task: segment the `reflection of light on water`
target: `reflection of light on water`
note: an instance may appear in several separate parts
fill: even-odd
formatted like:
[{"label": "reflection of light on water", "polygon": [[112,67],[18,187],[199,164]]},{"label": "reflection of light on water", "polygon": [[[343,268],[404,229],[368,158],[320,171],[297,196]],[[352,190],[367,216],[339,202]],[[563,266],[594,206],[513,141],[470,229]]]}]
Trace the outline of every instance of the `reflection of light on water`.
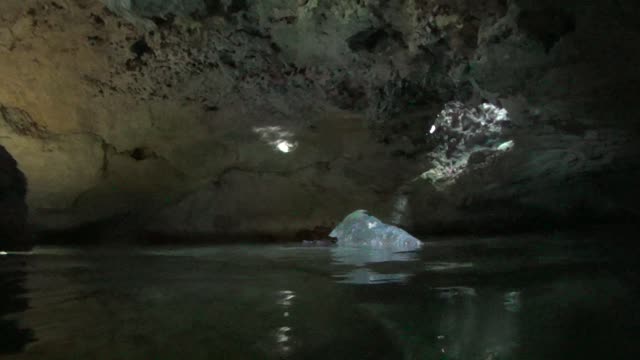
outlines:
[{"label": "reflection of light on water", "polygon": [[287,333],[291,331],[291,328],[287,326],[283,326],[279,328],[276,335],[277,337],[277,342],[282,343],[288,342],[290,338],[287,334]]},{"label": "reflection of light on water", "polygon": [[288,306],[292,304],[291,300],[295,298],[295,294],[292,291],[288,290],[284,290],[279,293],[282,297],[278,302],[279,305]]},{"label": "reflection of light on water", "polygon": [[418,254],[414,252],[397,252],[390,249],[363,248],[344,246],[336,246],[331,248],[332,261],[336,264],[345,265],[363,266],[369,263],[392,262],[409,262],[418,260]]},{"label": "reflection of light on water", "polygon": [[[276,341],[279,351],[283,353],[287,353],[291,351],[291,347],[289,344],[291,339],[290,332],[292,331],[292,327],[284,325],[277,328],[275,335]],[[284,308],[283,317],[285,318],[289,318],[290,314],[288,310],[290,306],[291,307],[296,296],[292,290],[282,290],[278,292],[278,299],[276,303]]]},{"label": "reflection of light on water", "polygon": [[505,292],[483,286],[477,290],[471,287],[463,286],[455,286],[453,287],[445,287],[431,288],[444,303],[440,313],[438,332],[434,344],[439,352],[444,352],[452,359],[475,359],[492,360],[510,358],[519,343],[519,326],[518,315],[511,311],[505,311],[503,305],[520,296],[518,291]]},{"label": "reflection of light on water", "polygon": [[459,296],[476,296],[477,294],[474,288],[462,286],[455,287],[437,287],[432,289],[437,291],[440,297],[443,298],[450,299]]},{"label": "reflection of light on water", "polygon": [[28,251],[13,251],[5,252],[4,256],[5,255],[19,255],[23,256],[36,255],[62,255],[62,256],[79,254],[83,251],[77,248],[66,247],[68,248],[54,247],[46,247],[38,246]]},{"label": "reflection of light on water", "polygon": [[425,265],[425,269],[428,271],[442,271],[458,269],[467,268],[471,268],[473,267],[473,263],[466,263],[444,262],[433,262]]},{"label": "reflection of light on water", "polygon": [[419,258],[417,252],[397,252],[390,249],[369,248],[342,246],[336,246],[331,248],[332,259],[334,264],[354,266],[358,268],[350,269],[344,273],[334,275],[338,283],[363,284],[370,284],[391,283],[404,282],[412,275],[406,272],[407,269],[397,268],[397,272],[389,273],[378,273],[366,267],[368,264],[390,262],[394,262],[398,267],[401,263],[417,261]]},{"label": "reflection of light on water", "polygon": [[505,293],[504,297],[504,301],[505,309],[508,311],[513,312],[517,312],[519,311],[521,306],[520,297],[520,292],[518,291],[511,291],[513,292],[509,292]]},{"label": "reflection of light on water", "polygon": [[333,276],[342,280],[337,281],[338,283],[357,284],[372,284],[405,282],[411,275],[402,273],[392,274],[381,274],[366,268],[357,268],[345,274]]}]

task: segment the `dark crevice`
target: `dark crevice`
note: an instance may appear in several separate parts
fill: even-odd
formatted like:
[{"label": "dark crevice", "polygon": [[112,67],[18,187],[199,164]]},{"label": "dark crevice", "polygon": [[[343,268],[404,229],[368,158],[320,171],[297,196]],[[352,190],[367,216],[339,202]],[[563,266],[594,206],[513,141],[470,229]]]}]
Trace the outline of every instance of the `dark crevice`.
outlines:
[{"label": "dark crevice", "polygon": [[49,131],[43,126],[34,121],[29,113],[19,108],[10,107],[6,107],[0,104],[0,120],[4,120],[7,125],[17,134],[37,138],[45,138],[49,135]]},{"label": "dark crevice", "polygon": [[263,39],[271,39],[271,35],[267,33],[265,34],[261,32],[258,29],[254,28],[247,27],[237,30],[237,32],[241,32],[253,37],[255,37]]},{"label": "dark crevice", "polygon": [[104,22],[103,18],[98,15],[92,13],[91,16],[90,14],[91,19],[96,26],[100,26],[101,27],[105,25],[105,20]]},{"label": "dark crevice", "polygon": [[205,6],[207,16],[224,15],[225,11],[224,6],[221,0],[205,0]]},{"label": "dark crevice", "polygon": [[135,54],[138,59],[142,58],[145,54],[148,54],[153,55],[154,53],[153,49],[149,46],[145,38],[143,37],[131,45],[130,50],[131,52]]},{"label": "dark crevice", "polygon": [[151,17],[151,19],[155,24],[158,28],[167,28],[171,27],[174,23],[176,17],[173,13],[169,13],[163,16],[155,16]]},{"label": "dark crevice", "polygon": [[150,149],[146,147],[137,147],[127,152],[128,155],[133,159],[137,161],[141,161],[149,159],[153,159],[158,158],[157,154],[153,151]]},{"label": "dark crevice", "polygon": [[249,9],[249,3],[245,0],[233,0],[229,3],[228,1],[218,0],[204,0],[204,11],[192,14],[193,18],[199,19],[214,16],[218,16],[223,17],[229,20],[232,20],[234,15],[241,12],[245,11]]},{"label": "dark crevice", "polygon": [[300,166],[289,170],[274,171],[254,169],[238,166],[231,166],[224,169],[214,178],[211,180],[211,184],[217,187],[223,186],[223,178],[232,173],[237,173],[254,174],[259,176],[268,175],[290,177],[300,172],[311,169],[316,169],[322,171],[327,171],[331,168],[331,164],[340,159],[344,159],[344,156],[339,156],[328,161],[318,161]]},{"label": "dark crevice", "polygon": [[228,6],[227,11],[228,14],[235,14],[235,13],[248,10],[248,4],[246,0],[232,0],[231,4]]},{"label": "dark crevice", "polygon": [[517,24],[519,29],[543,44],[547,52],[565,35],[574,31],[576,27],[576,21],[575,16],[561,9],[550,8],[546,8],[542,10],[526,10],[520,13],[517,20]]},{"label": "dark crevice", "polygon": [[347,43],[350,49],[355,52],[361,51],[376,52],[383,50],[383,45],[390,42],[394,42],[404,46],[404,41],[401,33],[397,31],[377,28],[370,28],[359,32],[347,39]]},{"label": "dark crevice", "polygon": [[237,68],[237,65],[233,58],[231,54],[227,52],[221,52],[219,56],[220,61],[225,65],[226,65],[232,68]]}]

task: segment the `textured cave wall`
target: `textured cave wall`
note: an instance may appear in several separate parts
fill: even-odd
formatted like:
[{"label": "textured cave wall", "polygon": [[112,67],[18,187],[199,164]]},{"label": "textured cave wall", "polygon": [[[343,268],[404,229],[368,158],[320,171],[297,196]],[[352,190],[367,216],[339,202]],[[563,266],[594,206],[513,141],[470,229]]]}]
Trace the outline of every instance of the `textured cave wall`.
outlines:
[{"label": "textured cave wall", "polygon": [[5,251],[9,249],[21,248],[28,246],[25,235],[27,215],[27,209],[25,198],[27,187],[26,180],[24,176],[17,166],[16,162],[10,154],[6,151],[4,147],[0,146],[0,250]]},{"label": "textured cave wall", "polygon": [[[563,222],[631,218],[638,215],[638,195],[633,184],[638,174],[637,140],[638,128],[633,102],[639,79],[633,63],[638,57],[638,28],[631,15],[639,6],[631,0],[608,2],[497,0],[469,1],[416,1],[268,0],[256,2],[232,0],[6,0],[0,4],[0,141],[19,162],[29,181],[30,222],[40,229],[61,229],[132,215],[135,226],[162,233],[244,234],[253,233],[288,234],[318,226],[330,226],[354,208],[368,208],[377,216],[423,232],[535,227],[545,221]],[[470,167],[443,189],[418,176],[433,167],[434,151],[443,140],[427,133],[439,113],[451,100],[473,107],[486,102],[507,109],[512,122],[503,135],[515,143],[513,150]],[[288,154],[277,150],[283,140],[294,145]]]},{"label": "textured cave wall", "polygon": [[640,193],[635,185],[640,174],[638,137],[640,126],[633,104],[640,80],[640,75],[633,62],[640,56],[639,29],[627,12],[637,10],[638,4],[631,2],[514,1],[505,15],[494,26],[481,28],[479,35],[479,47],[472,61],[468,63],[466,78],[477,87],[484,98],[507,109],[512,120],[512,127],[503,135],[515,141],[515,148],[500,159],[467,171],[456,184],[441,192],[428,185],[415,184],[412,211],[420,216],[414,219],[414,227],[423,232],[458,230],[491,231],[544,228],[604,222],[628,222],[638,218]]},{"label": "textured cave wall", "polygon": [[[300,42],[297,38],[272,39],[268,28],[257,26],[262,21],[280,27],[281,19],[274,19],[270,7],[248,9],[232,4],[222,3],[222,14],[208,6],[188,16],[140,11],[135,2],[102,3],[95,1],[44,2],[38,1],[16,2],[2,2],[3,25],[6,35],[1,52],[0,77],[6,85],[0,91],[3,111],[0,126],[5,146],[18,158],[32,186],[27,198],[31,207],[31,223],[42,229],[66,228],[133,213],[163,232],[177,228],[195,231],[273,231],[279,221],[286,231],[340,218],[342,213],[358,207],[383,208],[404,177],[405,169],[415,167],[407,160],[392,157],[393,147],[380,145],[370,130],[366,115],[350,109],[360,101],[362,84],[354,91],[345,79],[349,78],[342,55],[351,50],[344,44],[333,59],[320,58],[296,65],[297,56],[281,54]],[[298,145],[289,155],[279,152],[259,131],[276,127]],[[319,217],[307,219],[309,208],[322,192],[332,199],[313,211]],[[230,225],[226,219],[248,215],[255,216],[249,225]],[[382,178],[379,174],[391,168],[397,170]],[[315,47],[309,49],[319,56],[322,52]],[[333,22],[321,26],[331,29]]]}]

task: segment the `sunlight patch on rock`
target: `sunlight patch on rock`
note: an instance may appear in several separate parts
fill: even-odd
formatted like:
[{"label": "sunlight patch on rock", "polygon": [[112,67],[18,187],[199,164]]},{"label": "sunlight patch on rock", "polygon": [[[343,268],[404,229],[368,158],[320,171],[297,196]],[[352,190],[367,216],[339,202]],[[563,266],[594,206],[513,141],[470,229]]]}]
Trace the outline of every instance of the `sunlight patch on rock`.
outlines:
[{"label": "sunlight patch on rock", "polygon": [[455,182],[456,178],[466,170],[472,163],[478,167],[498,154],[512,149],[515,144],[513,140],[504,141],[503,136],[503,130],[510,120],[507,110],[488,103],[484,103],[476,107],[468,107],[459,102],[451,102],[446,104],[432,125],[427,135],[437,137],[440,143],[432,153],[432,168],[420,175],[421,178],[432,182],[437,188],[441,189]]},{"label": "sunlight patch on rock", "polygon": [[263,141],[269,144],[279,151],[283,153],[288,153],[294,151],[298,145],[296,141],[293,140],[294,134],[293,132],[286,130],[279,126],[268,126],[266,127],[254,127],[253,131],[260,136]]}]

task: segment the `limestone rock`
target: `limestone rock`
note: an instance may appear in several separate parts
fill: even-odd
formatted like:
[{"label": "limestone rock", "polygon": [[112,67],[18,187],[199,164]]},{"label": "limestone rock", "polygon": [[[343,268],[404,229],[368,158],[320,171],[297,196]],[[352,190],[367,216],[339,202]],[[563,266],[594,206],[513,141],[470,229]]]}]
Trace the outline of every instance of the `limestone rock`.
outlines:
[{"label": "limestone rock", "polygon": [[372,248],[399,251],[410,251],[418,249],[422,246],[422,242],[400,228],[390,225],[385,224],[375,217],[367,214],[366,210],[358,210],[346,216],[344,220],[331,232],[329,236],[337,239],[337,245],[342,246]]},{"label": "limestone rock", "polygon": [[[640,200],[634,181],[640,168],[636,143],[639,135],[633,90],[640,81],[635,60],[640,54],[635,17],[639,4],[632,0],[584,2],[511,0],[412,1],[282,0],[102,0],[62,1],[36,0],[4,0],[0,4],[0,140],[18,162],[29,183],[29,222],[39,229],[67,229],[122,216],[136,216],[136,226],[150,232],[214,234],[268,233],[278,237],[333,224],[335,220],[353,208],[366,208],[413,231],[470,231],[509,228],[522,230],[551,222],[637,220]],[[451,104],[481,113],[483,104],[507,111],[509,119],[485,133],[452,127],[447,143],[438,130]],[[428,171],[442,182],[419,178]],[[445,170],[453,164],[463,164],[448,176]]]},{"label": "limestone rock", "polygon": [[422,174],[421,178],[430,180],[437,188],[450,184],[470,166],[478,166],[491,157],[513,148],[514,144],[513,140],[505,140],[502,129],[510,122],[507,110],[499,108],[492,104],[484,103],[474,108],[469,109],[459,102],[447,103],[426,134],[431,137],[437,136],[439,144],[431,153],[433,160],[433,168]]}]

